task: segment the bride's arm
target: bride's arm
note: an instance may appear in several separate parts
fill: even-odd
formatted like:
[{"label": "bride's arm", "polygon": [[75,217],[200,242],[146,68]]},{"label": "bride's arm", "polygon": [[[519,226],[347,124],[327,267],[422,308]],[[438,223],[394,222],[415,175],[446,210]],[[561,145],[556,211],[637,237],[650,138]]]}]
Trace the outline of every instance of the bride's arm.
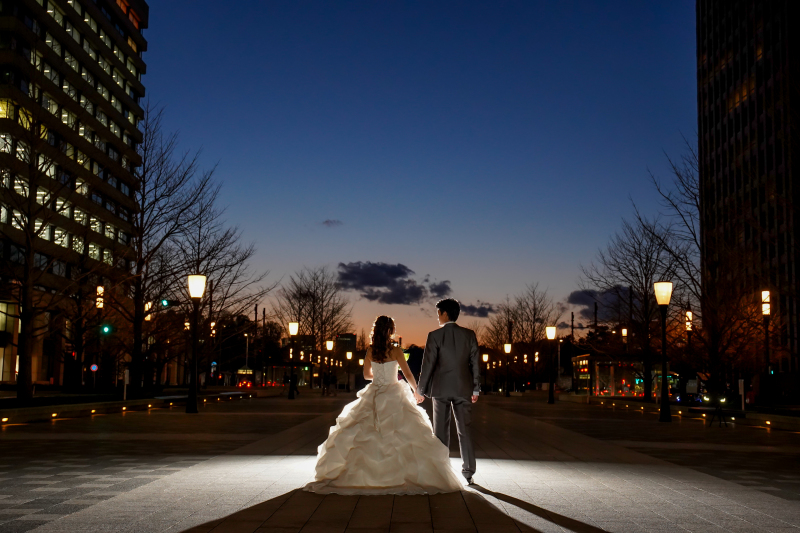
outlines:
[{"label": "bride's arm", "polygon": [[405,378],[412,388],[412,389],[416,394],[417,388],[417,384],[412,372],[411,372],[406,360],[405,359],[403,351],[399,347],[394,349],[395,354],[395,358]]},{"label": "bride's arm", "polygon": [[365,358],[363,368],[363,375],[366,380],[372,380],[374,376],[371,367],[371,349],[368,349]]}]

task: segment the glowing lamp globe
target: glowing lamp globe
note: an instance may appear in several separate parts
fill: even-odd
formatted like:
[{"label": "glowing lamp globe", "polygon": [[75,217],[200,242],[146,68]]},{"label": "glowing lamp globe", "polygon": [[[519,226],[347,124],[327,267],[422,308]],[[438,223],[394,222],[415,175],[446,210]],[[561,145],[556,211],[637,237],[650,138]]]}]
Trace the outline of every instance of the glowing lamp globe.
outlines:
[{"label": "glowing lamp globe", "polygon": [[552,340],[555,339],[556,335],[556,327],[554,326],[548,326],[544,329],[546,329],[546,336],[548,340]]},{"label": "glowing lamp globe", "polygon": [[488,354],[483,354],[483,362],[488,362],[489,356]]},{"label": "glowing lamp globe", "polygon": [[673,288],[673,283],[668,281],[660,281],[654,283],[654,289],[655,295],[658,305],[663,306],[669,305]]},{"label": "glowing lamp globe", "polygon": [[508,354],[512,351],[511,350],[512,345],[507,343],[508,344],[504,344],[504,351],[507,355]]},{"label": "glowing lamp globe", "polygon": [[334,341],[330,340],[329,340],[327,341],[326,342],[326,347],[328,351],[334,350],[333,349],[334,345]]},{"label": "glowing lamp globe", "polygon": [[196,275],[188,275],[188,284],[189,294],[191,298],[196,299],[202,298],[205,289],[206,281],[206,275],[194,274]]},{"label": "glowing lamp globe", "polygon": [[288,325],[289,330],[289,334],[292,336],[297,335],[299,330],[299,323],[295,322],[290,322]]},{"label": "glowing lamp globe", "polygon": [[351,352],[346,352],[346,356],[347,360],[351,360],[353,356],[353,353]]},{"label": "glowing lamp globe", "polygon": [[770,304],[770,291],[766,290],[767,291],[762,291],[762,315],[770,315],[771,311]]}]

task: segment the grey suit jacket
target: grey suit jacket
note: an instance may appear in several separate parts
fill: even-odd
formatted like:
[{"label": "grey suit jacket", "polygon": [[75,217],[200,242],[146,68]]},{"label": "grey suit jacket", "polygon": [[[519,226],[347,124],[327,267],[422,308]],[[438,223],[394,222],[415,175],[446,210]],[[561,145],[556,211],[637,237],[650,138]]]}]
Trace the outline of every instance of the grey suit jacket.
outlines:
[{"label": "grey suit jacket", "polygon": [[448,323],[439,329],[429,333],[424,353],[418,387],[418,391],[421,395],[436,398],[469,397],[480,392],[479,350],[475,332],[469,329],[461,327],[454,323]]}]

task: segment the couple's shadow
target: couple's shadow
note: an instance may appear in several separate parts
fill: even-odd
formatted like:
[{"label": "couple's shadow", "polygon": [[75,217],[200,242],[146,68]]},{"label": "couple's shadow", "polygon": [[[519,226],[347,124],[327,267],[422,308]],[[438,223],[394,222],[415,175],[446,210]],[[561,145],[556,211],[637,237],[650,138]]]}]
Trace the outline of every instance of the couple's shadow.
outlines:
[{"label": "couple's shadow", "polygon": [[[361,533],[385,532],[410,533],[425,533],[446,530],[451,533],[531,533],[552,530],[552,524],[579,533],[601,533],[602,529],[553,512],[530,503],[477,485],[472,485],[469,490],[448,494],[406,496],[322,495],[293,490],[216,520],[184,529],[184,533],[234,532],[239,533],[259,532],[266,533],[344,533],[350,531]],[[511,506],[508,514],[492,503],[493,498]]]}]

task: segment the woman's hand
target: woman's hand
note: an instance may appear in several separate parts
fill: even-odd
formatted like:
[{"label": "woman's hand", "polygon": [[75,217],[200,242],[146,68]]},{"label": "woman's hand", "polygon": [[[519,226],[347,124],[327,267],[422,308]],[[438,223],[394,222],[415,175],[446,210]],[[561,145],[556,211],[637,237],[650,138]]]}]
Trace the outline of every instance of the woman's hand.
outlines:
[{"label": "woman's hand", "polygon": [[420,404],[424,402],[424,397],[417,392],[415,390],[414,394],[417,404]]}]

